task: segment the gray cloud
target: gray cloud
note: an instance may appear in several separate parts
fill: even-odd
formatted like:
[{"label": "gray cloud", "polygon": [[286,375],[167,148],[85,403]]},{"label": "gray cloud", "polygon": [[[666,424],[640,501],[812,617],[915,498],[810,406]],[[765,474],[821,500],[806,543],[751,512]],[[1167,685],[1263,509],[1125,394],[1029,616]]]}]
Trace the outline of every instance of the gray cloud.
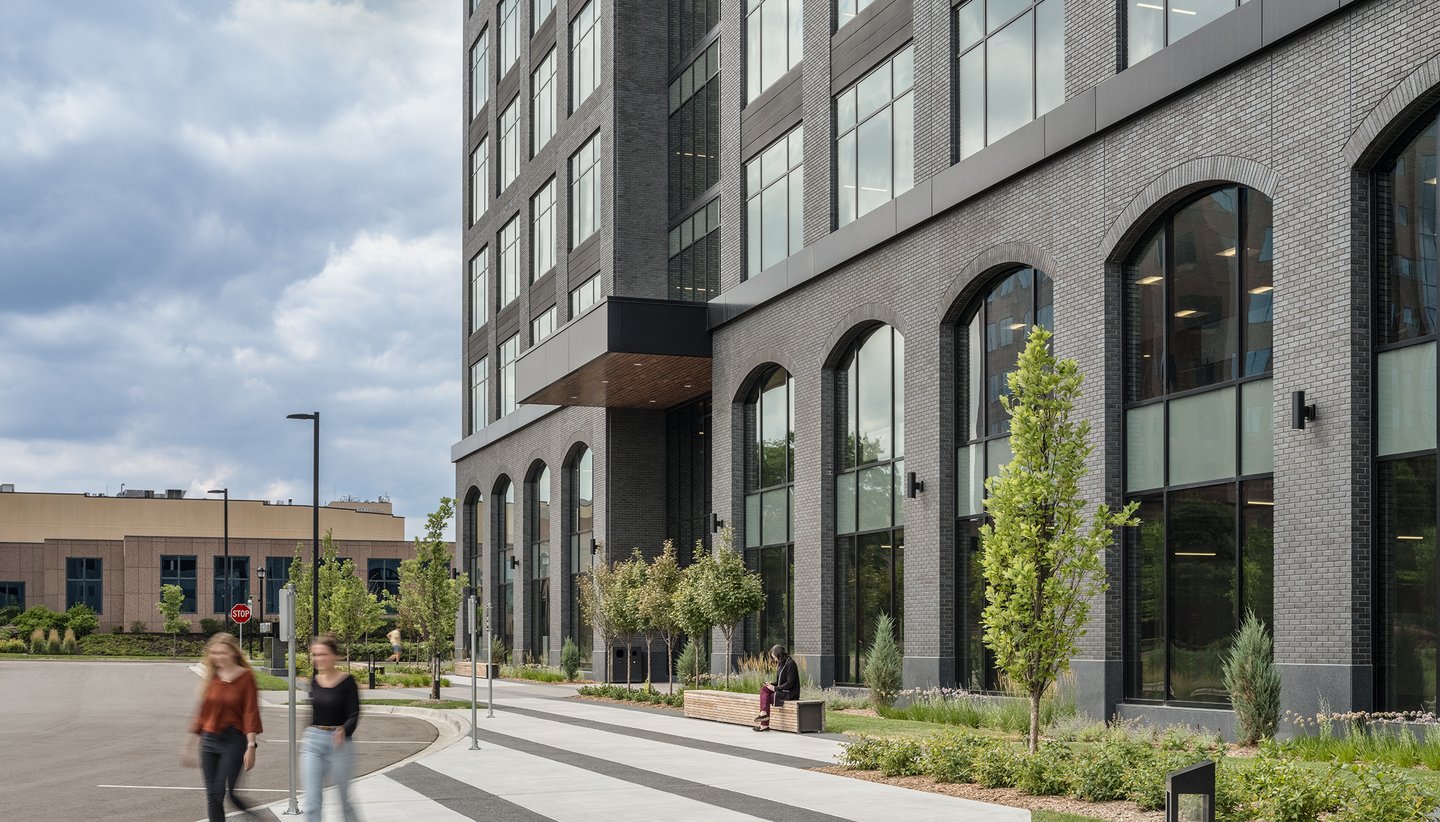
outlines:
[{"label": "gray cloud", "polygon": [[458,437],[459,151],[454,135],[460,101],[458,6],[450,2],[338,3],[255,0],[227,4],[176,2],[74,4],[8,0],[0,6],[0,445],[0,479],[27,490],[116,491],[120,486],[202,490],[219,483],[246,497],[309,499],[309,429],[282,418],[290,411],[322,410],[322,496],[389,494],[415,534],[437,499],[454,488],[447,447]]}]

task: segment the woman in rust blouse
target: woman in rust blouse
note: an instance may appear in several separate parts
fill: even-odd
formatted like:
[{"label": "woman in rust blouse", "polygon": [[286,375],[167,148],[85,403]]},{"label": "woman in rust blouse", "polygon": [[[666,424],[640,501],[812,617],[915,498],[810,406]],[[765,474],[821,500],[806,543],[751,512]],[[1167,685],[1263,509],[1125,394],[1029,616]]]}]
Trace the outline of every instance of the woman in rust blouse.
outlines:
[{"label": "woman in rust blouse", "polygon": [[248,772],[254,766],[258,734],[262,731],[256,681],[248,660],[242,652],[238,640],[227,632],[212,637],[207,644],[203,661],[204,675],[201,704],[189,730],[199,738],[199,758],[205,785],[209,822],[218,822],[225,818],[224,797],[228,792],[232,802],[240,810],[250,813],[249,808],[239,800],[234,791],[241,768]]}]

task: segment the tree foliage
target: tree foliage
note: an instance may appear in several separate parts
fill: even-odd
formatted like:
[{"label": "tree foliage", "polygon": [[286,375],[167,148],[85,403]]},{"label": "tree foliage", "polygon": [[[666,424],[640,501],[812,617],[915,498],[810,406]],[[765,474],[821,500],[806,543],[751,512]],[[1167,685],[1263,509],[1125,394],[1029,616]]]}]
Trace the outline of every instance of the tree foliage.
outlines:
[{"label": "tree foliage", "polygon": [[613,587],[613,569],[605,563],[592,563],[590,570],[581,576],[579,583],[579,605],[587,621],[600,637],[605,656],[605,668],[602,674],[606,681],[613,681],[611,647],[615,637],[615,631],[609,619],[610,609],[608,600]]},{"label": "tree foliage", "polygon": [[451,647],[455,621],[463,588],[468,585],[468,578],[464,573],[452,578],[450,567],[451,556],[443,537],[445,527],[454,514],[454,499],[443,497],[436,511],[428,515],[424,536],[414,539],[415,556],[402,561],[399,570],[399,592],[397,611],[401,625],[419,638],[419,644],[430,663],[432,676],[431,699],[440,699],[440,663]]},{"label": "tree foliage", "polygon": [[[650,562],[646,573],[645,584],[637,598],[640,621],[647,631],[660,634],[666,646],[666,678],[669,683],[669,692],[673,694],[674,644],[682,629],[677,622],[674,601],[682,575],[673,541],[666,539],[660,555]],[[647,638],[647,656],[649,651],[649,644]]]},{"label": "tree foliage", "polygon": [[[635,548],[630,559],[616,562],[609,578],[611,588],[604,600],[608,611],[607,618],[616,636],[620,637],[642,632],[643,627],[638,606],[638,601],[645,584],[646,564],[640,550]],[[625,680],[628,687],[632,683],[630,666],[627,652],[625,670]]]},{"label": "tree foliage", "polygon": [[357,573],[353,561],[347,559],[338,564],[328,603],[329,625],[336,638],[345,645],[346,655],[350,656],[350,644],[381,627],[384,622],[384,606]]},{"label": "tree foliage", "polygon": [[708,602],[706,583],[713,560],[712,555],[704,549],[703,542],[697,540],[694,554],[695,562],[683,569],[672,602],[673,618],[682,631],[688,636],[687,653],[692,668],[689,678],[691,682],[698,680],[706,653],[705,649],[711,630],[715,624]]},{"label": "tree foliage", "polygon": [[66,627],[75,632],[77,639],[92,633],[98,629],[99,621],[95,611],[86,603],[75,603],[66,612],[67,619]]},{"label": "tree foliage", "polygon": [[748,569],[739,553],[733,550],[733,529],[727,527],[720,532],[720,548],[713,556],[701,578],[706,604],[713,624],[721,630],[726,642],[725,666],[727,682],[730,676],[733,653],[733,636],[736,625],[746,617],[761,610],[766,602],[761,577]]},{"label": "tree foliage", "polygon": [[865,658],[864,665],[865,682],[869,687],[872,702],[877,709],[890,707],[901,689],[903,661],[901,652],[895,638],[895,625],[891,616],[883,611],[876,615],[874,638]]},{"label": "tree foliage", "polygon": [[1273,660],[1273,644],[1265,624],[1251,612],[1247,611],[1246,617],[1222,666],[1223,683],[1229,692],[1236,715],[1237,734],[1242,744],[1251,745],[1273,737],[1278,726],[1280,710],[1280,677]]},{"label": "tree foliage", "polygon": [[[297,645],[308,646],[312,636],[313,617],[312,604],[312,562],[308,555],[311,547],[300,541],[296,546],[289,571],[289,581],[294,587],[294,626]],[[330,601],[340,576],[340,564],[337,558],[337,550],[333,537],[333,530],[327,529],[321,539],[320,550],[319,587],[320,604],[318,633],[332,632]]]},{"label": "tree foliage", "polygon": [[1084,379],[1075,360],[1056,358],[1049,350],[1051,333],[1035,326],[1014,370],[1007,378],[1010,395],[999,398],[1011,419],[1012,461],[986,482],[985,508],[992,519],[981,528],[987,603],[983,612],[984,642],[994,653],[997,667],[1029,695],[1031,706],[1029,749],[1037,751],[1041,696],[1069,666],[1089,611],[1089,601],[1106,588],[1102,555],[1112,545],[1115,527],[1136,525],[1134,502],[1116,513],[1103,503],[1096,506],[1087,523],[1079,487],[1091,449],[1088,422],[1071,418]]},{"label": "tree foliage", "polygon": [[164,631],[172,634],[172,656],[178,655],[178,633],[189,630],[189,622],[181,617],[181,611],[184,601],[184,592],[180,586],[172,584],[161,585],[161,597],[156,606],[162,614]]}]

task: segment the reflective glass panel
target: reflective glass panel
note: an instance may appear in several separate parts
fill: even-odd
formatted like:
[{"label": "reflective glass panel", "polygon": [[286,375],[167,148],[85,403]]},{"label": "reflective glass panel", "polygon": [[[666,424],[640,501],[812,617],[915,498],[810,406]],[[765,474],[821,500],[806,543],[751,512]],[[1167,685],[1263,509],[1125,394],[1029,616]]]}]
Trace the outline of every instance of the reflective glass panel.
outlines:
[{"label": "reflective glass panel", "polygon": [[1136,260],[1126,268],[1126,301],[1125,312],[1126,330],[1125,351],[1127,375],[1127,400],[1134,401],[1157,397],[1162,394],[1164,357],[1165,295],[1164,231],[1156,231]]},{"label": "reflective glass panel", "polygon": [[1273,472],[1273,380],[1265,379],[1241,385],[1241,475],[1247,475]]},{"label": "reflective glass panel", "polygon": [[1128,65],[1134,65],[1145,58],[1157,52],[1164,46],[1165,0],[1127,0],[1127,12],[1126,21],[1128,46],[1127,51]]},{"label": "reflective glass panel", "polygon": [[1169,401],[1169,484],[1173,486],[1236,476],[1236,391],[1231,387]]},{"label": "reflective glass panel", "polygon": [[1243,327],[1245,338],[1245,353],[1242,376],[1266,373],[1272,369],[1273,277],[1273,229],[1271,199],[1251,190],[1246,197],[1247,204],[1244,284],[1245,321]]},{"label": "reflective glass panel", "polygon": [[1221,676],[1222,663],[1236,629],[1235,528],[1235,484],[1226,484],[1169,492],[1170,586],[1170,699],[1189,702],[1227,702],[1229,697]]},{"label": "reflective glass panel", "polygon": [[891,459],[893,452],[893,414],[891,368],[892,363],[891,328],[882,327],[869,335],[859,349],[856,356],[859,373],[858,395],[860,463]]},{"label": "reflective glass panel", "polygon": [[1027,14],[991,37],[987,42],[989,70],[987,74],[987,118],[986,141],[992,143],[1033,119],[1034,103],[1033,16]]},{"label": "reflective glass panel", "polygon": [[1150,405],[1132,409],[1126,412],[1126,490],[1142,490],[1162,487],[1164,483],[1164,403],[1155,403]]},{"label": "reflective glass panel", "polygon": [[1377,358],[1376,388],[1377,392],[1377,454],[1384,455],[1432,449],[1436,448],[1436,342],[1429,342],[1380,353]]},{"label": "reflective glass panel", "polygon": [[1382,619],[1377,662],[1383,668],[1381,706],[1389,710],[1436,711],[1437,609],[1436,548],[1436,456],[1428,455],[1377,463],[1377,519],[1380,560],[1378,598]]},{"label": "reflective glass panel", "polygon": [[1065,92],[1064,45],[1064,0],[1046,0],[1037,5],[1035,13],[1036,116],[1046,113],[1064,101]]},{"label": "reflective glass panel", "polygon": [[1124,582],[1126,589],[1125,633],[1126,651],[1126,696],[1134,699],[1161,700],[1165,699],[1165,618],[1164,595],[1165,565],[1165,523],[1163,497],[1156,495],[1140,498],[1136,515],[1140,522],[1138,526],[1125,529],[1125,569]]},{"label": "reflective glass panel", "polygon": [[889,527],[892,521],[892,495],[893,491],[891,474],[892,466],[887,464],[864,469],[858,472],[859,502],[858,530],[863,531]]},{"label": "reflective glass panel", "polygon": [[1236,306],[1237,276],[1238,190],[1228,187],[1206,196],[1177,212],[1173,221],[1172,275],[1169,282],[1170,340],[1167,357],[1174,370],[1170,375],[1170,390],[1181,391],[1236,378],[1237,316]]},{"label": "reflective glass panel", "polygon": [[1380,312],[1377,322],[1380,343],[1395,342],[1437,333],[1437,277],[1440,273],[1440,264],[1437,260],[1436,223],[1437,193],[1437,125],[1432,122],[1398,157],[1391,172],[1381,176],[1383,230],[1388,236],[1389,254],[1382,254],[1379,287]]}]

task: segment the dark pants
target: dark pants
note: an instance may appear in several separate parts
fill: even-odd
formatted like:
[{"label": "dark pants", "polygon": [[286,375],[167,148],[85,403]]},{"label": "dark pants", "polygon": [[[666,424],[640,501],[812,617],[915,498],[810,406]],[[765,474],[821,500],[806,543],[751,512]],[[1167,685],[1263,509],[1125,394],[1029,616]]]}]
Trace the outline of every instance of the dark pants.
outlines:
[{"label": "dark pants", "polygon": [[209,822],[221,822],[225,819],[224,802],[225,793],[229,793],[232,803],[239,809],[248,813],[250,809],[233,793],[243,765],[243,759],[248,743],[246,735],[232,728],[218,734],[205,733],[201,735],[200,762],[205,786]]}]

